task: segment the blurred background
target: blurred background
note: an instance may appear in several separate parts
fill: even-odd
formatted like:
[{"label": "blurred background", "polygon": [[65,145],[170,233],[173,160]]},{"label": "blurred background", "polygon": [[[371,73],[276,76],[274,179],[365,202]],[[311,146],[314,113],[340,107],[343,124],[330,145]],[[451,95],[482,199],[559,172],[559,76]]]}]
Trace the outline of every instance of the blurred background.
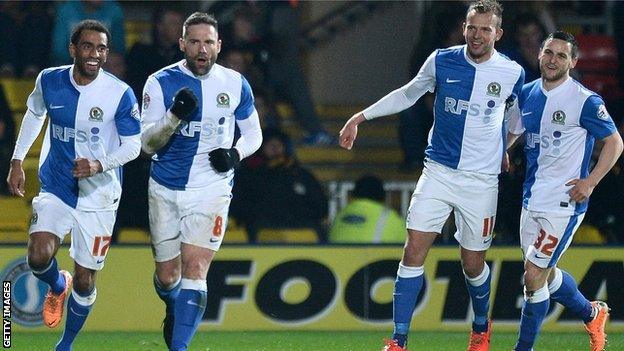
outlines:
[{"label": "blurred background", "polygon": [[[413,2],[339,1],[198,1],[172,2],[83,0],[79,1],[2,1],[0,7],[0,178],[6,179],[9,161],[28,97],[38,72],[46,67],[71,63],[67,48],[72,25],[85,18],[95,18],[107,24],[113,33],[106,69],[128,83],[140,100],[146,76],[183,58],[178,46],[183,20],[194,11],[214,13],[219,22],[219,31],[223,44],[218,63],[243,73],[252,85],[266,140],[260,150],[244,162],[237,175],[226,243],[284,242],[326,243],[331,242],[357,242],[364,243],[403,242],[403,235],[383,234],[383,228],[396,225],[388,216],[404,217],[416,181],[420,173],[427,134],[432,122],[432,96],[425,96],[413,107],[399,115],[378,119],[362,126],[355,148],[348,152],[337,147],[337,133],[348,117],[411,79],[432,50],[463,43],[461,26],[468,2],[424,1]],[[574,77],[604,97],[617,126],[622,126],[624,73],[624,23],[624,1],[504,1],[503,37],[495,48],[525,66],[527,82],[539,77],[537,56],[542,39],[554,29],[564,29],[576,35],[582,52]],[[622,160],[594,191],[587,216],[575,239],[578,243],[603,244],[624,244],[624,214]],[[119,242],[148,243],[147,186],[149,159],[143,156],[124,167],[124,190],[114,239]],[[0,188],[0,243],[25,243],[30,214],[29,201],[38,193],[37,164],[42,139],[40,135],[24,164],[27,174],[27,199],[8,198],[4,180]],[[516,244],[524,173],[522,150],[518,147],[512,156],[512,171],[501,176],[501,188],[494,244]],[[452,244],[453,222],[451,218],[439,242]],[[353,193],[356,182],[364,176],[377,180],[363,183],[370,188]],[[370,231],[371,236],[341,235],[347,230]],[[355,201],[355,208],[341,215]]]},{"label": "blurred background", "polygon": [[[224,247],[219,253],[207,278],[211,292],[203,328],[242,329],[391,330],[392,287],[405,235],[404,216],[421,169],[428,131],[432,123],[433,95],[424,96],[415,106],[397,115],[377,119],[361,126],[355,147],[350,152],[337,147],[338,132],[348,117],[412,79],[433,49],[463,44],[462,27],[468,2],[424,1],[191,1],[0,1],[0,276],[14,282],[14,322],[27,328],[42,325],[40,311],[46,287],[31,276],[24,258],[31,213],[30,201],[39,191],[37,172],[43,132],[25,159],[26,198],[8,197],[5,180],[16,137],[36,75],[46,67],[71,63],[67,50],[70,28],[84,18],[95,18],[107,24],[113,33],[106,69],[129,84],[139,100],[148,75],[183,58],[177,46],[184,19],[194,11],[214,13],[219,22],[219,33],[223,43],[218,63],[243,73],[252,86],[264,134],[263,146],[237,170]],[[622,131],[624,92],[624,1],[504,1],[503,38],[495,47],[525,67],[527,82],[539,77],[537,57],[542,39],[557,28],[575,34],[580,46],[580,59],[573,76],[604,97],[612,117]],[[124,166],[123,193],[107,267],[99,276],[102,297],[87,328],[94,330],[159,330],[163,307],[152,292],[147,200],[150,158],[144,155]],[[584,222],[561,264],[577,278],[581,290],[588,298],[605,300],[612,308],[612,331],[622,331],[624,316],[624,272],[621,251],[624,240],[624,165],[621,159],[595,190]],[[502,175],[493,249],[487,253],[494,271],[492,316],[502,328],[514,333],[520,315],[522,260],[518,235],[524,165],[521,146],[511,156],[511,172]],[[417,328],[464,331],[471,320],[451,218],[447,223],[437,245],[427,258],[427,284],[419,303]],[[553,306],[545,329],[579,332],[573,315]],[[58,256],[62,267],[71,265],[66,253]],[[123,300],[125,313],[121,318],[116,307]]]}]

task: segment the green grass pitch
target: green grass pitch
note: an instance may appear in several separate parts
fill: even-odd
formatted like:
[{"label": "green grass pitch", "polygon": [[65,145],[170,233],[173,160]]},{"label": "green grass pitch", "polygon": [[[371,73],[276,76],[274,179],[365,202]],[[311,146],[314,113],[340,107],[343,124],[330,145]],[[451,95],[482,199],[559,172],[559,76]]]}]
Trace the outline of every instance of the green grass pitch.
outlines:
[{"label": "green grass pitch", "polygon": [[[290,331],[286,332],[201,332],[196,335],[189,349],[195,351],[351,351],[379,351],[382,347],[382,339],[388,336],[388,332],[327,332]],[[160,333],[152,332],[86,332],[79,335],[74,345],[73,351],[147,351],[166,350]],[[430,351],[465,350],[467,345],[467,333],[449,332],[415,332],[410,335],[409,351],[425,350]],[[535,349],[542,351],[580,351],[589,349],[588,336],[584,333],[541,333]],[[35,333],[21,332],[12,334],[12,351],[51,351],[60,337],[59,333]],[[513,348],[516,338],[516,333],[494,331],[492,342],[491,351],[508,351]],[[609,337],[608,351],[624,350],[624,334],[612,333]]]}]

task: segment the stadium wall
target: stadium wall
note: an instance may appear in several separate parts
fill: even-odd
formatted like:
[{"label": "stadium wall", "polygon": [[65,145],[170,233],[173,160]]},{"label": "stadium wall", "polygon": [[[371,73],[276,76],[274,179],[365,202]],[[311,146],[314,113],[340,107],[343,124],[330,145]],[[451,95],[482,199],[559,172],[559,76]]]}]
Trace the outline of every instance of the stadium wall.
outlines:
[{"label": "stadium wall", "polygon": [[[208,307],[201,327],[205,330],[391,330],[393,282],[402,248],[398,246],[224,246],[213,263],[208,281],[209,293]],[[160,330],[165,307],[153,291],[152,280],[153,265],[149,248],[142,246],[115,246],[110,250],[104,270],[97,277],[98,299],[85,328],[91,330]],[[433,248],[426,263],[426,287],[418,302],[413,325],[413,330],[467,330],[471,319],[469,299],[466,293],[457,248]],[[612,309],[609,332],[624,332],[624,258],[619,248],[570,248],[560,265],[577,278],[581,290],[592,299],[606,300]],[[31,275],[24,258],[26,247],[0,247],[0,270],[3,280],[12,280],[12,314],[14,330],[49,331],[41,325],[40,312],[46,287]],[[522,301],[521,277],[523,265],[520,250],[516,248],[494,248],[488,252],[488,260],[492,270],[492,314],[497,330],[516,330]],[[554,303],[543,327],[549,331],[579,331],[580,322]],[[66,269],[72,266],[65,246],[59,250],[59,266]]]}]

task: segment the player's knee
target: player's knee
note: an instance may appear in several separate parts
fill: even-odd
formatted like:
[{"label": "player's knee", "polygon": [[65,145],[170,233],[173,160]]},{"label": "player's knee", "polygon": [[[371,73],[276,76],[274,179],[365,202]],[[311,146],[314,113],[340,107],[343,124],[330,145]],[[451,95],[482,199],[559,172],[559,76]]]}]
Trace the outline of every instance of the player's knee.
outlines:
[{"label": "player's knee", "polygon": [[208,265],[202,262],[197,260],[192,261],[184,262],[182,276],[186,278],[193,279],[201,279],[207,276],[208,269]]},{"label": "player's knee", "polygon": [[49,265],[52,258],[54,254],[54,245],[48,242],[41,241],[35,240],[30,240],[28,246],[28,264],[31,269],[35,271],[40,271],[44,269]]},{"label": "player's knee", "polygon": [[541,269],[532,267],[526,267],[524,275],[524,285],[528,291],[532,291],[536,290],[540,288],[545,284],[547,275]]},{"label": "player's knee", "polygon": [[77,271],[73,278],[73,287],[76,292],[81,295],[86,296],[92,292],[95,287],[95,280],[93,275],[88,273],[80,273]]},{"label": "player's knee", "polygon": [[177,268],[161,269],[156,271],[156,277],[160,286],[166,289],[173,286],[179,281],[180,277],[180,269],[176,267]]},{"label": "player's knee", "polygon": [[481,274],[484,268],[484,262],[480,261],[462,261],[462,267],[465,275],[471,278],[475,278]]}]

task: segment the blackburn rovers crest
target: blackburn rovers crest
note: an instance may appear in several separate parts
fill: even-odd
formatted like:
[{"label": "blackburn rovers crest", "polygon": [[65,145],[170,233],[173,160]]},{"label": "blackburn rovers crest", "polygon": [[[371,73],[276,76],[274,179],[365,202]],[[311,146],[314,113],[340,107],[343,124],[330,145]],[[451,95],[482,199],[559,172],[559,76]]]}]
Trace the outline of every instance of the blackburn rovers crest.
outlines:
[{"label": "blackburn rovers crest", "polygon": [[555,111],[552,116],[552,123],[557,124],[564,125],[566,116],[564,112],[561,110],[557,110],[559,111]]},{"label": "blackburn rovers crest", "polygon": [[103,120],[103,112],[101,108],[97,107],[92,107],[89,113],[89,120],[91,121],[98,122],[102,122]]},{"label": "blackburn rovers crest", "polygon": [[609,114],[604,104],[601,104],[598,109],[597,116],[600,119],[604,120],[608,120],[609,118]]},{"label": "blackburn rovers crest", "polygon": [[230,104],[230,98],[228,94],[226,93],[221,93],[219,94],[218,94],[216,99],[217,101],[217,107],[224,108],[229,108]]},{"label": "blackburn rovers crest", "polygon": [[501,89],[501,85],[497,82],[492,82],[488,84],[486,91],[487,95],[491,96],[500,97]]}]

